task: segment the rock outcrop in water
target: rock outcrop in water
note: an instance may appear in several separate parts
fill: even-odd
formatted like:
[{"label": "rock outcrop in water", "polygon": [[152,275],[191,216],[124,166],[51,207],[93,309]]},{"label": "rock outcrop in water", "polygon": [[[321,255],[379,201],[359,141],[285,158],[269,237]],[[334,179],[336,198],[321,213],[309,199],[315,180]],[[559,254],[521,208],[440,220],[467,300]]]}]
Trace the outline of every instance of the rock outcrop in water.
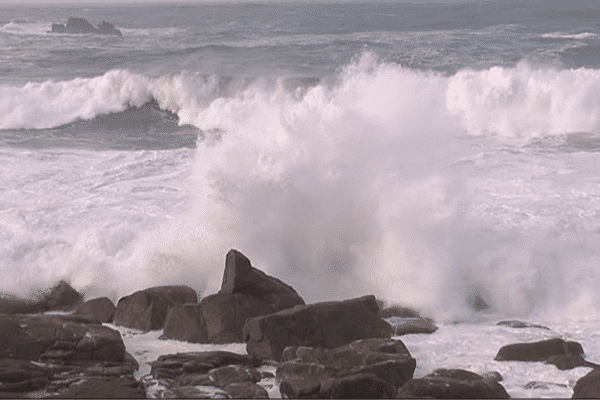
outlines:
[{"label": "rock outcrop in water", "polygon": [[96,28],[86,20],[82,18],[69,17],[66,26],[63,24],[52,24],[52,28],[51,33],[62,33],[75,34],[90,33],[108,35],[112,35],[123,36],[120,30],[115,28],[112,24],[104,21]]}]

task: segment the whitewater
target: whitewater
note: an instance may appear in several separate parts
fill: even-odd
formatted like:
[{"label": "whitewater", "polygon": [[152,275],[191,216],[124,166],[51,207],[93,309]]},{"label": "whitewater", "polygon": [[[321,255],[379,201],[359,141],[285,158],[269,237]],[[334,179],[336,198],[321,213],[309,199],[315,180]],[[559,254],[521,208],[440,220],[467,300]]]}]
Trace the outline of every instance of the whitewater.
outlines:
[{"label": "whitewater", "polygon": [[[600,362],[598,335],[600,324],[600,84],[598,4],[590,1],[567,6],[557,1],[485,1],[448,3],[226,3],[135,5],[0,5],[0,253],[0,292],[24,297],[64,279],[88,298],[107,296],[113,300],[154,285],[187,284],[204,296],[220,289],[225,255],[232,247],[245,253],[255,266],[293,286],[308,303],[372,294],[388,303],[411,307],[435,319],[440,329],[432,335],[408,335],[401,338],[417,361],[416,378],[446,366],[479,372],[500,370],[509,395],[521,397],[570,397],[576,380],[591,369],[582,367],[563,372],[551,365],[492,361],[502,344],[558,337],[582,342],[588,361]],[[211,347],[159,340],[160,332],[144,334],[120,328],[129,350],[144,365],[137,375],[142,377],[159,354]],[[123,32],[123,38],[49,33],[51,23],[64,23],[69,16],[83,17],[96,24],[105,19]],[[517,318],[550,326],[551,331],[497,327],[496,321]],[[224,347],[242,353],[243,345]]]}]

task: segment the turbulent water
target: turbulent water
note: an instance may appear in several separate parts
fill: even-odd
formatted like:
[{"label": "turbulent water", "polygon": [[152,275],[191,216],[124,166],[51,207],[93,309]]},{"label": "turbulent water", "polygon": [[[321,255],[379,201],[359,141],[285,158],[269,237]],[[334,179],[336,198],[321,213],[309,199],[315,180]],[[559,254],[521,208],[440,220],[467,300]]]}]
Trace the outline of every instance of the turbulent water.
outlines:
[{"label": "turbulent water", "polygon": [[[346,298],[371,293],[388,302],[412,306],[442,322],[479,321],[490,315],[584,324],[600,320],[600,87],[600,5],[598,1],[475,1],[453,4],[367,3],[257,3],[72,6],[0,5],[0,291],[23,296],[64,279],[88,296],[107,295],[115,300],[135,290],[158,284],[187,284],[208,295],[220,288],[225,254],[231,247],[242,251],[258,267],[292,285],[309,302]],[[53,23],[65,23],[69,16],[86,18],[96,26],[104,19],[122,31],[123,37],[48,33]]]}]

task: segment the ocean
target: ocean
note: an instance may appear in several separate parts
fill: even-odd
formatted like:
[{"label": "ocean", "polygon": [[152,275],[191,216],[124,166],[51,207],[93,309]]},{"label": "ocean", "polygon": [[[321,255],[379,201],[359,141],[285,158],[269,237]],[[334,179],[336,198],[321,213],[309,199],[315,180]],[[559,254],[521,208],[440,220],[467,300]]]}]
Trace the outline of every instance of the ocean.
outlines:
[{"label": "ocean", "polygon": [[[388,303],[411,307],[435,319],[441,329],[433,334],[401,337],[417,360],[417,377],[442,367],[501,371],[509,395],[523,397],[571,397],[573,385],[589,368],[560,371],[551,365],[492,361],[502,344],[557,337],[581,341],[589,361],[600,362],[600,67],[600,1],[509,0],[457,2],[288,2],[53,5],[0,4],[0,265],[2,293],[26,297],[63,279],[90,298],[107,295],[114,301],[137,290],[156,285],[187,284],[204,296],[219,291],[226,252],[233,247],[249,257],[253,265],[293,286],[308,303],[372,294]],[[65,23],[70,16],[84,18],[97,26],[103,19],[122,31],[123,36],[49,33],[53,23]],[[548,325],[551,331],[497,327],[496,322],[510,317]],[[158,348],[157,334],[123,332],[127,341],[147,337],[146,346]],[[139,349],[139,359],[157,354]]]}]

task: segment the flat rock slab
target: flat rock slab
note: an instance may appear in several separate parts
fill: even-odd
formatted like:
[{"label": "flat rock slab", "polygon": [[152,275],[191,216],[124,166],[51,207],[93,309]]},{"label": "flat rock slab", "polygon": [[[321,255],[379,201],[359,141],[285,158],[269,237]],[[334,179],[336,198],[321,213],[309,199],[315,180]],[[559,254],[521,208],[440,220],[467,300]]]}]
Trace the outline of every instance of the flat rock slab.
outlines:
[{"label": "flat rock slab", "polygon": [[431,320],[423,318],[410,318],[390,317],[385,320],[392,326],[393,335],[399,336],[409,334],[414,334],[423,333],[427,334],[434,333],[438,328]]},{"label": "flat rock slab", "polygon": [[361,298],[337,302],[326,302],[303,306],[298,306],[260,317],[248,319],[244,327],[243,332],[248,354],[258,359],[266,359],[279,360],[284,349],[288,346],[299,346],[320,347],[332,349],[360,339],[377,338],[390,338],[392,331],[391,325],[377,315],[379,309],[374,296],[366,296]]},{"label": "flat rock slab", "polygon": [[288,398],[363,398],[367,399],[376,398],[393,398],[396,392],[396,388],[389,383],[376,377],[373,374],[364,373],[346,376],[336,379],[321,380],[313,379],[286,379],[282,380],[279,387],[280,393]]},{"label": "flat rock slab", "polygon": [[509,320],[507,321],[501,321],[496,324],[498,326],[506,326],[514,328],[536,328],[540,329],[549,330],[551,329],[547,327],[542,325],[532,324],[527,322],[516,320]]},{"label": "flat rock slab", "polygon": [[495,380],[486,379],[479,375],[472,372],[458,369],[440,369],[422,378],[408,381],[397,393],[396,398],[437,398],[441,399],[456,398],[462,398],[466,399],[477,398],[481,399],[486,398],[510,398],[504,387]]},{"label": "flat rock slab", "polygon": [[320,381],[340,378],[346,376],[362,374],[370,374],[398,388],[412,378],[416,367],[416,360],[412,358],[408,350],[401,341],[389,339],[366,339],[356,341],[334,349],[293,346],[287,347],[282,354],[282,361],[277,368],[277,379],[316,379]]},{"label": "flat rock slab", "polygon": [[504,346],[500,349],[495,358],[496,361],[526,361],[541,362],[549,360],[553,356],[579,356],[583,355],[583,348],[578,342],[568,342],[558,338],[543,341],[527,343],[517,343]]},{"label": "flat rock slab", "polygon": [[176,379],[186,373],[201,374],[206,374],[211,370],[224,366],[230,365],[257,366],[257,361],[248,355],[243,355],[222,351],[209,351],[207,352],[197,352],[181,353],[166,355],[161,355],[156,361],[152,363],[151,374],[156,379]]}]

